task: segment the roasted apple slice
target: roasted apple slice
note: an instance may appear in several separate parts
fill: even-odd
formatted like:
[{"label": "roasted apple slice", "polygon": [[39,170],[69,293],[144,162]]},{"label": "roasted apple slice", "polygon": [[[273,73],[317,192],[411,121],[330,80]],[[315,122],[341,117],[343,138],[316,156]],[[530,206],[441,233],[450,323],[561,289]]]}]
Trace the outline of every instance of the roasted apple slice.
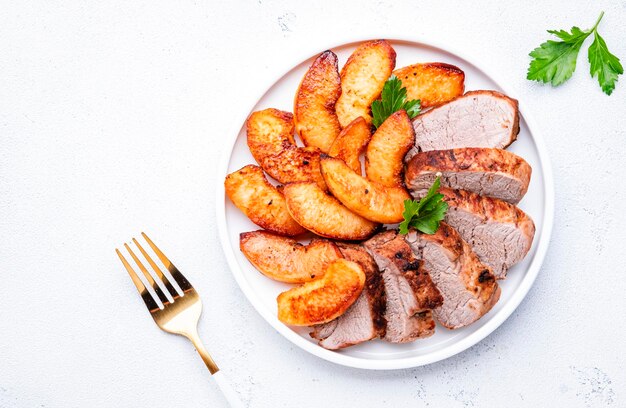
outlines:
[{"label": "roasted apple slice", "polygon": [[299,243],[295,240],[264,231],[254,231],[240,233],[240,249],[245,256],[261,273],[270,278],[278,281],[290,283],[305,283],[323,275],[328,264],[343,257],[338,247],[332,241],[320,239],[314,239],[306,246]]},{"label": "roasted apple slice", "polygon": [[370,127],[362,117],[358,117],[347,125],[336,138],[328,153],[331,157],[336,157],[342,160],[357,173],[361,175],[361,166],[360,155],[364,150],[370,140],[371,136]]},{"label": "roasted apple slice", "polygon": [[358,298],[365,284],[365,274],[361,266],[354,262],[343,259],[338,259],[328,265],[323,276],[282,293],[277,297],[278,309],[278,319],[284,323],[297,326],[310,326],[325,323],[342,315]]},{"label": "roasted apple slice", "polygon": [[295,129],[306,146],[314,146],[327,153],[341,129],[335,110],[335,105],[341,93],[341,82],[337,66],[337,56],[331,51],[325,51],[315,60],[303,78],[297,91],[294,104]]},{"label": "roasted apple slice", "polygon": [[340,123],[343,128],[358,117],[363,117],[367,123],[371,124],[370,106],[381,94],[384,84],[391,74],[395,67],[396,55],[395,51],[386,40],[376,40],[364,43],[358,46],[341,70],[341,84],[342,92],[336,104],[336,112]]},{"label": "roasted apple slice", "polygon": [[414,146],[415,140],[415,133],[410,119],[404,110],[400,110],[389,116],[375,132],[367,146],[365,158],[365,169],[367,178],[372,181],[387,187],[401,187],[403,184],[402,174],[404,166],[404,158],[409,149]]},{"label": "roasted apple slice", "polygon": [[253,112],[249,117],[246,123],[247,137],[247,142],[250,150],[257,163],[261,164],[265,158],[279,153],[290,146],[295,146],[294,136],[294,125],[293,116],[291,113],[272,108],[264,110]]},{"label": "roasted apple slice", "polygon": [[362,217],[349,210],[334,197],[325,192],[315,182],[299,182],[285,185],[283,191],[289,212],[294,219],[305,228],[323,237],[345,240],[361,240],[367,238],[373,234],[377,228],[377,224]]},{"label": "roasted apple slice", "polygon": [[224,183],[226,193],[233,203],[253,222],[263,228],[281,235],[295,236],[307,231],[292,218],[287,210],[285,198],[281,192],[267,181],[260,167],[253,165],[247,165],[241,169],[228,175]]},{"label": "roasted apple slice", "polygon": [[465,74],[461,69],[453,65],[443,63],[436,62],[432,63],[420,63],[401,68],[392,73],[401,80],[402,84],[407,90],[407,100],[419,99],[421,102],[421,108],[427,108],[442,105],[463,94]]},{"label": "roasted apple slice", "polygon": [[344,205],[353,212],[371,221],[391,224],[403,221],[404,201],[411,197],[403,187],[387,187],[375,182],[370,181],[356,173],[341,160],[327,156],[321,156],[321,169],[327,185],[332,194]]},{"label": "roasted apple slice", "polygon": [[293,182],[306,181],[315,181],[323,190],[327,190],[323,177],[321,175],[319,164],[321,151],[315,147],[302,147],[290,146],[274,155],[265,157],[260,166],[272,177],[281,183],[285,184]]}]

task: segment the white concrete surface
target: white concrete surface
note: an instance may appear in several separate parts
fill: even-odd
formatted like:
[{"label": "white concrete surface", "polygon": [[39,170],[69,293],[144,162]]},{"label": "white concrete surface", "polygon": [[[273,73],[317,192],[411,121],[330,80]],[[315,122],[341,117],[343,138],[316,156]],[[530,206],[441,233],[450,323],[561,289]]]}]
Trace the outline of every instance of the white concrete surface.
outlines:
[{"label": "white concrete surface", "polygon": [[[188,276],[206,301],[199,332],[249,407],[402,407],[407,406],[458,407],[524,406],[626,407],[626,280],[624,203],[626,199],[626,79],[621,79],[614,94],[607,98],[589,76],[586,55],[581,55],[574,78],[558,90],[526,81],[527,53],[547,38],[546,28],[590,27],[601,10],[607,11],[600,28],[611,50],[626,61],[626,1],[482,2],[385,2],[189,1],[159,1],[3,2],[0,22],[0,407],[217,407],[226,404],[191,346],[183,339],[160,332],[151,322],[112,249],[142,229],[150,233]],[[336,38],[401,36],[415,39],[434,29],[443,40],[497,68],[544,128],[557,183],[556,221],[550,250],[534,289],[512,317],[487,339],[458,356],[427,367],[391,372],[369,372],[335,366],[296,349],[260,318],[240,292],[228,270],[216,235],[214,206],[215,171],[234,113],[251,103],[251,99],[299,49]]]}]

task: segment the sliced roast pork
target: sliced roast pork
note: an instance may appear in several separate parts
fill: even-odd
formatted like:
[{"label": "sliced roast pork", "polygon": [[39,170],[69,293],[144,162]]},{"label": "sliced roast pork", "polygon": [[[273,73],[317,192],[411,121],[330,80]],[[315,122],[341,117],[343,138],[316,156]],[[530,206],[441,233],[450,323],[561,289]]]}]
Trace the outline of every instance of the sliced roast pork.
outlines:
[{"label": "sliced roast pork", "polygon": [[417,153],[409,162],[405,172],[405,182],[412,195],[417,198],[422,197],[435,180],[437,173],[441,173],[441,186],[453,189],[461,189],[496,198],[515,204],[519,202],[527,191],[530,180],[532,170],[530,166],[524,159],[506,150],[491,148],[459,148],[461,149],[437,150]]},{"label": "sliced roast pork", "polygon": [[444,326],[451,329],[455,329],[466,326],[474,322],[490,310],[500,297],[500,289],[493,274],[488,267],[481,263],[471,248],[452,227],[442,222],[436,233],[431,235],[411,231],[405,238],[416,256],[424,261],[424,270],[429,272],[430,276],[443,297],[443,304],[434,310],[434,316]]},{"label": "sliced roast pork", "polygon": [[481,262],[490,267],[497,279],[505,279],[508,268],[522,260],[530,249],[534,237],[535,227],[532,219],[525,213],[517,207],[504,201],[461,190],[453,190],[442,188],[440,190],[449,206],[445,219],[445,222],[457,230],[462,238],[471,245]]},{"label": "sliced roast pork", "polygon": [[386,333],[383,339],[395,343],[403,343],[430,336],[434,333],[435,323],[432,316],[432,309],[441,306],[443,299],[422,264],[414,255],[404,239],[394,229],[380,233],[363,244],[373,257],[382,273],[386,296],[386,305],[385,318],[387,322]]},{"label": "sliced roast pork", "polygon": [[386,302],[382,277],[374,260],[362,246],[353,244],[336,243],[345,259],[359,263],[362,267],[366,275],[366,282],[365,287],[358,299],[345,313],[333,321],[313,327],[311,337],[319,340],[319,344],[326,349],[335,350],[364,342],[379,337],[383,337],[385,333],[386,323],[384,316]]},{"label": "sliced roast pork", "polygon": [[505,148],[515,140],[519,131],[519,116],[517,100],[508,97],[498,92],[481,90],[468,92],[445,104],[418,116],[413,122],[416,135],[415,147],[408,152],[407,160],[420,151],[439,150],[466,147],[486,147]]}]

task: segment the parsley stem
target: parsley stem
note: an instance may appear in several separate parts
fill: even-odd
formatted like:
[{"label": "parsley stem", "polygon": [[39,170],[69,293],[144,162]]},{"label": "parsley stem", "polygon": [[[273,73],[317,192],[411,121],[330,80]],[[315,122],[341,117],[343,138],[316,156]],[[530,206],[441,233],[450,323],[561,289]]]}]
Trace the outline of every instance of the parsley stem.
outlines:
[{"label": "parsley stem", "polygon": [[591,32],[592,32],[596,31],[597,27],[602,19],[604,15],[604,11],[602,11],[595,24],[593,27],[590,31]]}]

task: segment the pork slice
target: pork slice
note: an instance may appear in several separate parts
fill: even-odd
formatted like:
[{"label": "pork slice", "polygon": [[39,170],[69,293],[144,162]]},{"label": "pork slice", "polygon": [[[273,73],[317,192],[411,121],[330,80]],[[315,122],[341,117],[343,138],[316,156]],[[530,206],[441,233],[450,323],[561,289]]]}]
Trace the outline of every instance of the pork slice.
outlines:
[{"label": "pork slice", "polygon": [[403,343],[430,336],[434,333],[435,323],[432,317],[431,310],[441,305],[443,299],[420,261],[413,254],[410,248],[401,236],[394,230],[390,230],[381,233],[363,243],[368,252],[372,255],[382,274],[386,296],[386,306],[385,317],[387,324],[384,340],[394,343]]},{"label": "pork slice", "polygon": [[383,340],[393,343],[404,343],[413,341],[419,338],[424,338],[429,337],[434,334],[435,326],[435,322],[430,309],[416,311],[412,308],[411,301],[407,299],[407,293],[411,290],[406,281],[394,273],[383,273],[384,284],[387,296],[387,304],[385,317],[387,321],[387,326],[386,333]]},{"label": "pork slice", "polygon": [[416,143],[406,156],[407,161],[420,151],[438,150],[467,147],[481,147],[504,148],[511,144],[516,139],[519,132],[519,113],[517,100],[508,97],[496,91],[489,91],[481,90],[468,92],[445,104],[416,117],[413,122],[416,135]]},{"label": "pork slice", "polygon": [[366,275],[365,287],[358,299],[344,314],[328,323],[314,326],[310,336],[317,339],[322,347],[332,350],[340,349],[376,338],[383,337],[385,333],[386,321],[384,317],[386,303],[382,277],[374,260],[362,246],[353,244],[336,243],[344,258],[359,263],[362,267]]},{"label": "pork slice", "polygon": [[405,174],[405,182],[412,195],[417,198],[423,197],[431,186],[438,174],[441,173],[441,186],[453,189],[461,189],[500,199],[516,205],[527,192],[532,170],[530,166],[524,159],[506,150],[491,148],[461,148],[459,149],[437,150],[418,153],[408,163]]},{"label": "pork slice", "polygon": [[444,195],[444,200],[448,203],[449,207],[445,217],[445,222],[456,230],[465,241],[469,243],[480,260],[491,269],[497,279],[504,279],[509,268],[523,259],[531,248],[535,230],[534,221],[518,207],[498,199],[483,196],[463,190],[452,190],[443,188],[438,191]]},{"label": "pork slice", "polygon": [[441,324],[450,329],[456,329],[469,325],[477,320],[490,310],[500,297],[500,289],[493,274],[488,267],[481,263],[471,248],[452,227],[442,222],[436,233],[432,235],[424,234],[412,231],[406,236],[406,240],[417,257],[423,260],[425,269],[429,272],[433,281],[443,297],[443,304],[432,311],[435,317]]}]

